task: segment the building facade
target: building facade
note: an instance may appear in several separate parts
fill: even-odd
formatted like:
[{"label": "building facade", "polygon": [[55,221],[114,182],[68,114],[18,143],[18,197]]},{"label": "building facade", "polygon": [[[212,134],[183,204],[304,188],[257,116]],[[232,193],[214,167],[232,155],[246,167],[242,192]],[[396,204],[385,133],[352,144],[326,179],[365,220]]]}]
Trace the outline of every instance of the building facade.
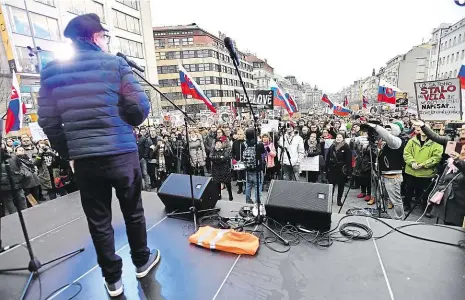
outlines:
[{"label": "building facade", "polygon": [[[195,113],[206,108],[202,102],[196,99],[184,98],[181,92],[178,65],[181,64],[216,106],[229,105],[230,102],[235,102],[235,90],[243,90],[232,61],[223,41],[224,36],[220,33],[218,37],[194,24],[188,25],[157,27],[153,28],[153,36],[155,43],[155,52],[158,68],[160,90],[164,93],[179,106],[186,106],[186,110],[190,113]],[[240,58],[239,68],[247,89],[253,89],[257,86],[253,76],[253,64],[246,60],[246,55],[242,52],[238,51]],[[169,102],[161,100],[163,109],[171,110]]]},{"label": "building facade", "polygon": [[428,78],[430,80],[437,80],[451,78],[456,78],[462,64],[465,59],[465,18],[453,24],[442,24],[433,30],[431,38],[432,47],[429,62],[430,60]]},{"label": "building facade", "polygon": [[[6,25],[6,30],[9,40],[7,46],[3,40],[4,47],[10,47],[13,54],[14,62],[10,64],[8,72],[15,70],[21,77],[21,92],[29,113],[33,113],[37,108],[37,96],[39,88],[39,72],[49,62],[55,59],[61,59],[65,60],[71,58],[73,50],[71,45],[71,41],[63,36],[63,31],[71,19],[78,15],[86,13],[95,13],[99,16],[104,27],[109,30],[111,53],[122,52],[145,69],[145,77],[152,83],[157,84],[157,72],[154,48],[150,7],[150,2],[133,0],[69,0],[65,1],[53,0],[4,0],[0,6]],[[146,91],[152,95],[152,101],[156,100],[155,94],[147,87]],[[42,49],[34,54],[27,48]],[[6,60],[4,55],[1,60]]]},{"label": "building facade", "polygon": [[253,78],[255,82],[256,88],[264,90],[271,88],[271,80],[274,75],[274,69],[268,63],[266,59],[263,60],[259,58],[254,54],[248,53],[245,59],[253,64]]}]

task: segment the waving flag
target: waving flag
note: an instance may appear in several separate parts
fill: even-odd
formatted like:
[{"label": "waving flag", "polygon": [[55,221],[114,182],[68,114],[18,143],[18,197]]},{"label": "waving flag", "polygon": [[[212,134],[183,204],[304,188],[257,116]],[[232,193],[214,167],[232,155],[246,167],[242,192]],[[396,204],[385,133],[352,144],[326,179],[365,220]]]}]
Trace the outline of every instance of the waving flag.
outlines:
[{"label": "waving flag", "polygon": [[282,90],[272,78],[270,81],[271,90],[273,91],[273,98],[274,106],[279,106],[284,107],[291,116],[294,112],[290,103],[285,94]]},{"label": "waving flag", "polygon": [[25,103],[22,102],[20,90],[18,81],[15,72],[13,72],[12,90],[10,100],[8,106],[6,117],[5,132],[7,133],[11,131],[16,131],[21,129],[23,121],[23,116],[26,112],[26,108]]},{"label": "waving flag", "polygon": [[183,67],[184,66],[180,65],[177,67],[179,68],[179,72],[181,85],[181,89],[183,94],[192,96],[193,99],[202,100],[206,105],[209,109],[211,111],[216,114],[216,110],[214,106],[213,107],[213,102],[208,98],[202,90],[190,76],[187,72]]},{"label": "waving flag", "polygon": [[331,108],[333,108],[334,104],[333,103],[326,94],[323,94],[322,98],[321,100],[327,104],[329,104],[327,105]]},{"label": "waving flag", "polygon": [[364,109],[367,109],[367,106],[369,103],[367,98],[364,94],[362,97],[362,101],[363,105],[362,103]]},{"label": "waving flag", "polygon": [[285,96],[289,103],[291,107],[293,112],[297,112],[298,110],[297,104],[295,102],[288,92],[287,94],[286,92]]},{"label": "waving flag", "polygon": [[346,117],[344,116],[349,116],[352,112],[353,111],[349,109],[340,105],[337,104],[333,106],[333,114],[339,116]]},{"label": "waving flag", "polygon": [[460,81],[461,85],[461,89],[464,90],[465,88],[465,60],[462,64],[461,68],[458,74],[458,77]]},{"label": "waving flag", "polygon": [[237,116],[237,112],[234,102],[230,102],[230,110],[234,118],[235,120]]},{"label": "waving flag", "polygon": [[344,98],[343,106],[346,107],[349,105],[349,101],[347,96],[347,94]]}]

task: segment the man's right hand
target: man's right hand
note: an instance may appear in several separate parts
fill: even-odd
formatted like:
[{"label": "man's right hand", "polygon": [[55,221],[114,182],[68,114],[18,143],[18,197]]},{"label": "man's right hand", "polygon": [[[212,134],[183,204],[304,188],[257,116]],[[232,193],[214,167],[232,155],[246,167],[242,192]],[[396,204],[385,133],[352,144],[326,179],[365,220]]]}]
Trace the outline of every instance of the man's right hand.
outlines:
[{"label": "man's right hand", "polygon": [[421,127],[425,126],[425,123],[421,120],[411,120],[412,124],[415,126]]}]

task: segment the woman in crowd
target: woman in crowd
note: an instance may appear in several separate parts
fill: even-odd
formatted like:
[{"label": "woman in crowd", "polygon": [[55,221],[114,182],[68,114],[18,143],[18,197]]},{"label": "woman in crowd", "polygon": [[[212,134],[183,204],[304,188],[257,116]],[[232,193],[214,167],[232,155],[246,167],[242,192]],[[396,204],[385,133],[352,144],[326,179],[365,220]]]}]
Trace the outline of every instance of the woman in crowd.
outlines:
[{"label": "woman in crowd", "polygon": [[213,181],[217,184],[217,188],[219,196],[221,200],[221,185],[224,184],[227,189],[230,201],[234,200],[233,199],[231,183],[231,154],[229,148],[222,142],[219,140],[215,142],[215,146],[212,150],[210,156],[212,163],[211,170],[211,174]]},{"label": "woman in crowd", "polygon": [[361,136],[354,145],[356,158],[355,174],[353,175],[356,176],[357,185],[360,185],[361,193],[357,194],[357,198],[362,199],[362,198],[366,201],[370,201],[371,197],[371,162],[370,151],[367,138],[367,133],[360,131]]},{"label": "woman in crowd", "polygon": [[434,205],[432,213],[440,219],[447,225],[462,226],[465,216],[465,146],[463,146],[460,154],[455,152],[450,153],[450,158],[448,159],[447,166],[439,181],[436,191],[443,191],[442,201],[438,205]]},{"label": "woman in crowd", "polygon": [[158,190],[166,178],[172,168],[174,157],[171,147],[167,141],[167,139],[159,139],[156,146],[154,147],[150,154],[150,161],[154,162],[155,166],[155,182],[154,187]]},{"label": "woman in crowd", "polygon": [[337,206],[342,206],[342,198],[344,190],[344,186],[347,179],[351,174],[352,172],[351,168],[352,164],[352,154],[351,150],[349,146],[344,139],[344,137],[342,134],[338,133],[335,140],[329,149],[328,154],[326,158],[326,165],[327,178],[330,183],[333,184],[333,194],[336,187],[338,188],[337,201]]},{"label": "woman in crowd", "polygon": [[2,158],[7,161],[10,167],[9,169],[9,173],[13,182],[13,186],[11,186],[9,178],[7,175],[7,171],[4,163],[0,164],[0,197],[4,204],[4,212],[0,212],[0,217],[3,213],[6,214],[11,214],[17,212],[16,206],[12,199],[16,198],[19,209],[23,210],[27,207],[26,203],[26,199],[23,191],[25,178],[21,163],[16,155],[7,152],[6,145],[2,145],[0,149],[0,154]]},{"label": "woman in crowd", "polygon": [[223,148],[227,148],[230,149],[229,139],[225,132],[225,130],[221,128],[218,128],[217,130],[217,134],[215,140],[215,144],[216,146],[216,142],[221,141],[219,142],[223,143]]},{"label": "woman in crowd", "polygon": [[[307,157],[319,157],[321,154],[321,147],[317,139],[317,134],[315,133],[311,133],[309,139],[305,141],[304,142],[304,146],[305,152]],[[319,171],[307,171],[307,181],[310,182],[316,183],[320,172]]]},{"label": "woman in crowd", "polygon": [[24,148],[20,146],[15,149],[16,155],[21,163],[21,168],[24,173],[24,181],[23,186],[25,195],[27,196],[31,194],[37,202],[43,201],[41,193],[40,182],[38,175],[36,173],[36,168],[32,159],[25,152]]},{"label": "woman in crowd", "polygon": [[273,143],[270,138],[269,134],[266,133],[262,135],[262,142],[264,145],[266,153],[264,155],[265,166],[265,170],[264,185],[269,184],[273,178],[273,177],[276,172],[275,167],[275,163],[276,151]]},{"label": "woman in crowd", "polygon": [[243,130],[239,129],[236,134],[237,140],[234,141],[231,152],[232,160],[233,165],[236,165],[235,169],[237,173],[237,177],[238,189],[237,193],[241,195],[244,191],[244,186],[246,173],[245,166],[242,161],[243,153],[246,147],[245,142],[245,135]]},{"label": "woman in crowd", "polygon": [[190,129],[189,136],[190,142],[189,140],[190,163],[194,171],[192,174],[200,176],[205,176],[204,168],[206,165],[206,155],[205,146],[203,141],[201,135],[194,130],[195,129]]}]

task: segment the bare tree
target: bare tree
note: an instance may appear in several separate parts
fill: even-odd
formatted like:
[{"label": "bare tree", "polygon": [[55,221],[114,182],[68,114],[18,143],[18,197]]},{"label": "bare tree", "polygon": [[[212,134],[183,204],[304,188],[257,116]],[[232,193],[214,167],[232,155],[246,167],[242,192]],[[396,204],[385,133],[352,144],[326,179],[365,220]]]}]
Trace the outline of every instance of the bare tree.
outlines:
[{"label": "bare tree", "polygon": [[6,113],[8,105],[8,102],[10,98],[11,94],[12,77],[11,73],[0,73],[0,117],[4,116]]}]

